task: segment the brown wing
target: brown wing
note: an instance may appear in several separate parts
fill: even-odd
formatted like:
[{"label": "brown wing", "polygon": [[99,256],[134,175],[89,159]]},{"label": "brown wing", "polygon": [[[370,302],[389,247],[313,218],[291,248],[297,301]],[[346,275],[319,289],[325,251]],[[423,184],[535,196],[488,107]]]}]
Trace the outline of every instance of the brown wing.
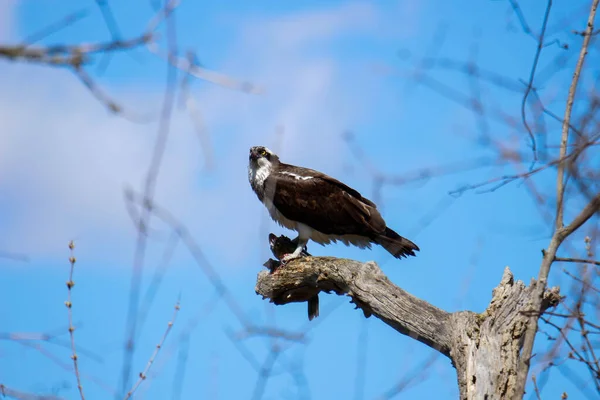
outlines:
[{"label": "brown wing", "polygon": [[272,199],[274,205],[286,218],[303,223],[325,234],[344,235],[348,234],[361,235],[373,238],[385,231],[386,224],[373,203],[361,196],[357,191],[330,177],[317,171],[302,169],[302,171],[285,170],[301,176],[312,178],[302,179],[280,173],[272,173],[265,183],[266,191],[265,195]]},{"label": "brown wing", "polygon": [[376,208],[376,206],[373,202],[366,198],[362,196],[359,192],[336,179],[318,171],[307,168],[299,167],[287,164],[282,164],[283,167],[289,172],[295,173],[301,176],[310,176],[317,177],[334,185],[340,188],[357,199],[371,207]]}]

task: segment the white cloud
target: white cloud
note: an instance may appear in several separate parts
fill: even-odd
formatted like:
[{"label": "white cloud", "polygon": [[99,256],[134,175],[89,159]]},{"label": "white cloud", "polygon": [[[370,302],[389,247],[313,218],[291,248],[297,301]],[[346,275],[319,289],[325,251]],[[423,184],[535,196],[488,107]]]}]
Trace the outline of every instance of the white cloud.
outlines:
[{"label": "white cloud", "polygon": [[0,0],[0,42],[6,42],[13,37],[13,32],[14,10],[16,6],[16,0]]}]

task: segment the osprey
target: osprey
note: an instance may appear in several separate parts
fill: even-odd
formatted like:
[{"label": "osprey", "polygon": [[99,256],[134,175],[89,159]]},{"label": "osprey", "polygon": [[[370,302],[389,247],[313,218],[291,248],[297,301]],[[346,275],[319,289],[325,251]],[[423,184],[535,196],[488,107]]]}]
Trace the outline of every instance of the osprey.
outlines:
[{"label": "osprey", "polygon": [[300,256],[309,239],[322,245],[340,241],[347,245],[351,244],[363,248],[371,248],[371,244],[379,244],[396,258],[415,256],[414,250],[419,250],[418,246],[389,228],[378,211],[375,204],[347,185],[323,173],[310,169],[291,165],[280,162],[279,157],[263,145],[250,148],[249,159],[248,176],[250,184],[259,199],[266,207],[272,219],[284,227],[298,232],[298,237],[294,240],[297,244],[295,250],[281,259],[283,263]]}]

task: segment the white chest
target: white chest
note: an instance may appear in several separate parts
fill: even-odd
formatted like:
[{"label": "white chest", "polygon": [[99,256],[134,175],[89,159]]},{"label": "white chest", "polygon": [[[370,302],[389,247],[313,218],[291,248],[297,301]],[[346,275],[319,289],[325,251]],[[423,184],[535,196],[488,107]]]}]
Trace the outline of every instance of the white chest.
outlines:
[{"label": "white chest", "polygon": [[263,188],[265,181],[268,177],[271,172],[271,166],[267,164],[268,165],[259,165],[254,168],[250,166],[248,169],[248,178],[250,183],[254,190],[258,190]]}]

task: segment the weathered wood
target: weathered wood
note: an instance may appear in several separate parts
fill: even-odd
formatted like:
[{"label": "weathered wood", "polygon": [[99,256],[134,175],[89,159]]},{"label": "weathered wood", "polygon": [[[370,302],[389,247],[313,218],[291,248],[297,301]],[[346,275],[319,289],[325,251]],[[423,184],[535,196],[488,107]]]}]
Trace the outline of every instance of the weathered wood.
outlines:
[{"label": "weathered wood", "polygon": [[[391,282],[374,262],[363,263],[347,259],[328,257],[305,257],[293,260],[273,273],[261,271],[257,278],[256,292],[277,305],[306,301],[320,292],[334,293],[348,296],[367,317],[374,315],[399,332],[432,347],[451,359],[456,369],[461,399],[499,399],[508,398],[514,393],[519,354],[527,324],[527,311],[531,310],[531,294],[535,287],[535,281],[529,287],[520,281],[515,281],[507,266],[499,286],[493,290],[492,300],[483,314],[467,311],[448,313],[408,293]],[[560,299],[558,287],[545,292],[544,310],[557,304]]]},{"label": "weathered wood", "polygon": [[450,314],[431,305],[411,295],[392,283],[374,262],[363,263],[347,259],[328,257],[304,257],[293,261],[271,274],[265,270],[259,273],[256,292],[278,305],[293,302],[304,302],[321,291],[350,296],[355,304],[362,309],[366,317],[374,315],[398,331],[424,343],[449,356],[450,337],[446,330]]},{"label": "weathered wood", "polygon": [[[510,399],[515,395],[519,357],[530,314],[528,311],[532,309],[532,295],[537,288],[534,280],[528,287],[521,281],[515,281],[510,269],[506,266],[501,282],[492,292],[492,299],[486,310],[473,321],[467,321],[456,312],[451,321],[456,330],[465,330],[466,334],[453,337],[451,357],[456,368],[460,392],[462,399]],[[557,304],[560,299],[559,288],[552,288],[545,293],[543,308],[545,310]]]}]

